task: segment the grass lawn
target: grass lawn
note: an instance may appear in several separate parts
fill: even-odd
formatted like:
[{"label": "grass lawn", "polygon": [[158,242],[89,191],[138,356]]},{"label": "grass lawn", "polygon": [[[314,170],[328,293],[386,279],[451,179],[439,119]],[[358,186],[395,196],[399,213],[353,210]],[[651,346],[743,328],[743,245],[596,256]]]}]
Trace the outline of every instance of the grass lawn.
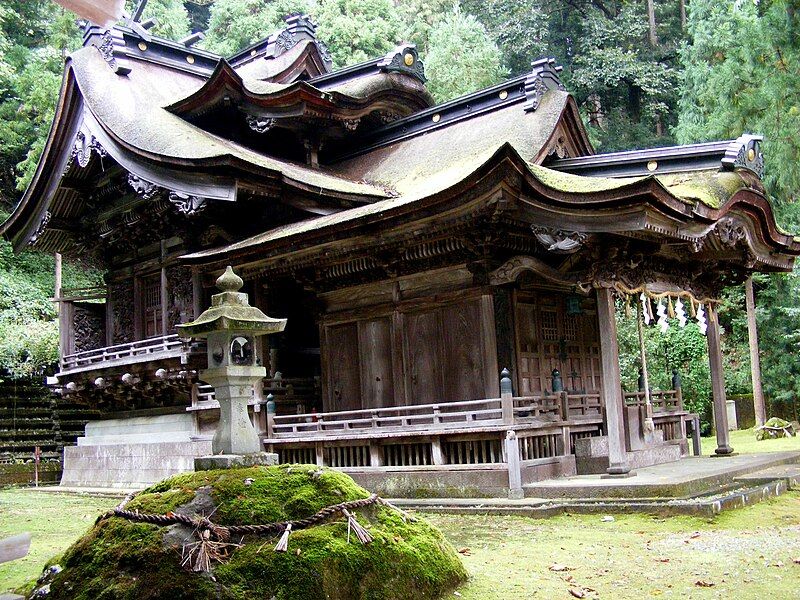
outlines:
[{"label": "grass lawn", "polygon": [[[767,452],[792,451],[800,451],[800,434],[793,437],[787,437],[775,439],[768,439],[757,442],[755,430],[751,428],[752,429],[740,430],[730,432],[731,445],[735,452],[745,454]],[[703,456],[712,454],[717,446],[716,441],[716,437],[712,436],[711,437],[701,438],[701,447]]]},{"label": "grass lawn", "polygon": [[[563,516],[546,520],[535,520],[522,517],[427,515],[461,552],[472,579],[453,596],[469,600],[506,600],[540,598],[572,598],[570,588],[589,597],[622,598],[667,597],[759,599],[768,597],[797,598],[800,574],[800,493],[792,492],[777,499],[727,513],[713,520],[679,517],[664,519],[638,515],[616,515],[613,521],[604,522],[600,516]],[[90,526],[98,514],[116,504],[118,500],[61,494],[45,494],[23,489],[0,490],[0,537],[24,531],[33,532],[32,554],[25,559],[0,566],[0,594],[38,576],[45,561],[64,550]]]},{"label": "grass lawn", "polygon": [[116,505],[120,501],[109,498],[96,498],[82,495],[42,493],[22,488],[0,489],[0,538],[28,531],[32,534],[31,552],[25,558],[0,565],[0,593],[22,585],[31,579],[40,575],[45,561],[62,552],[86,531],[92,525],[99,514]]}]

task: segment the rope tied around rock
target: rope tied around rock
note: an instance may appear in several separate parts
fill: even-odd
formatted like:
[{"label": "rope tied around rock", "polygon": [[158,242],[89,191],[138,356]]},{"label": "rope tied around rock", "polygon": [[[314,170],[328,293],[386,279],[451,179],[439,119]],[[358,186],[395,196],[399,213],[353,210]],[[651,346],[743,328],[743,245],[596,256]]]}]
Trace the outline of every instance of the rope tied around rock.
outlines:
[{"label": "rope tied around rock", "polygon": [[232,536],[281,534],[281,538],[274,550],[284,553],[287,549],[289,533],[314,526],[340,513],[348,519],[348,541],[351,528],[358,532],[356,536],[364,545],[370,543],[373,539],[357,522],[350,511],[377,504],[387,507],[401,514],[403,519],[414,521],[413,517],[376,494],[371,494],[368,498],[348,501],[322,508],[312,516],[302,519],[252,525],[220,525],[203,516],[191,516],[171,511],[165,514],[152,514],[126,509],[126,505],[135,497],[136,493],[127,495],[116,507],[100,516],[96,523],[112,517],[117,517],[132,521],[162,526],[180,524],[191,528],[198,541],[184,546],[184,565],[190,566],[195,571],[209,571],[212,559],[222,563],[225,548],[238,545],[229,543]]}]

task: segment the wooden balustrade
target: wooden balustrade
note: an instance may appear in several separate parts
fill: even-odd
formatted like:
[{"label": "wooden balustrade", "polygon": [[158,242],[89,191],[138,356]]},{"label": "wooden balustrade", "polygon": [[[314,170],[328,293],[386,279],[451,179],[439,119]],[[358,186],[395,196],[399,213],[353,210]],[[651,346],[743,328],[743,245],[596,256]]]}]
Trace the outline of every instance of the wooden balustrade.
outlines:
[{"label": "wooden balustrade", "polygon": [[[651,390],[650,394],[650,398],[654,413],[663,412],[683,411],[683,403],[681,389],[675,390]],[[646,403],[645,391],[638,391],[636,392],[624,392],[625,402],[627,406],[642,406]]]},{"label": "wooden balustrade", "polygon": [[165,336],[159,336],[137,341],[89,350],[63,356],[61,362],[62,373],[95,367],[99,368],[149,360],[159,360],[167,357],[180,356],[184,348],[184,342],[180,340],[176,334]]}]

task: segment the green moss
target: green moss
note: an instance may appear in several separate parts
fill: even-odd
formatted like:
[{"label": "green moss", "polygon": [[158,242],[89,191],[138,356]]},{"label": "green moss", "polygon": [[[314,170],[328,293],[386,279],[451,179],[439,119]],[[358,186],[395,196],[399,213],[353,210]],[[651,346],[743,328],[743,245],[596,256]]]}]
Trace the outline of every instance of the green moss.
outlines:
[{"label": "green moss", "polygon": [[590,177],[555,171],[530,162],[528,166],[532,174],[545,185],[555,190],[573,193],[595,193],[614,190],[642,181],[647,177],[628,177],[622,178]]},{"label": "green moss", "polygon": [[[316,600],[436,599],[466,579],[466,573],[457,554],[438,530],[423,521],[405,522],[397,512],[379,505],[356,511],[358,520],[373,534],[374,542],[363,546],[352,536],[348,543],[346,521],[341,517],[308,529],[292,532],[286,554],[272,551],[277,539],[254,536],[246,538],[225,563],[216,566],[212,578],[187,572],[181,568],[179,551],[164,543],[166,529],[116,518],[105,519],[65,553],[62,564],[64,569],[53,582],[51,596],[55,600],[93,598],[243,599],[263,598]],[[306,465],[285,465],[192,473],[174,477],[146,489],[128,507],[144,512],[169,512],[193,501],[197,489],[207,488],[214,505],[213,520],[221,524],[253,524],[304,518],[331,504],[368,497],[369,493],[343,473]]]},{"label": "green moss", "polygon": [[143,494],[133,499],[127,506],[128,509],[151,514],[164,514],[180,506],[188,503],[194,498],[195,490],[183,488],[173,488],[162,492],[156,492]]},{"label": "green moss", "polygon": [[175,550],[164,547],[162,541],[163,529],[153,525],[135,523],[112,517],[101,522],[66,552],[62,564],[64,570],[55,577],[51,585],[50,599],[91,600],[148,600],[160,598],[183,600],[218,597],[218,587],[206,577],[195,576],[179,568],[180,557]]},{"label": "green moss", "polygon": [[657,178],[667,189],[671,193],[680,199],[686,201],[697,201],[711,208],[718,208],[734,195],[737,191],[743,188],[745,184],[740,175],[732,171],[715,171],[710,171],[691,173],[680,173],[658,176]]}]

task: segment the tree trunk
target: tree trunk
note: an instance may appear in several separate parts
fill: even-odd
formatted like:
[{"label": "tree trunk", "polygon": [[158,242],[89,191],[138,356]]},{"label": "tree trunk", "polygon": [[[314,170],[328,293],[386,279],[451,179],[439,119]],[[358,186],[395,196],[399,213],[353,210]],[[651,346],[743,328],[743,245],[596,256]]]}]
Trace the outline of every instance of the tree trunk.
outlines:
[{"label": "tree trunk", "polygon": [[751,372],[755,418],[757,427],[763,425],[766,420],[766,413],[765,404],[761,382],[760,361],[757,334],[757,329],[755,313],[755,303],[752,276],[745,281],[745,293],[749,346],[751,365]]},{"label": "tree trunk", "polygon": [[680,19],[681,29],[685,31],[687,23],[686,8],[686,0],[679,0],[680,15]]},{"label": "tree trunk", "polygon": [[649,27],[649,40],[651,47],[655,48],[658,44],[656,29],[655,8],[654,4],[654,0],[647,0],[647,8]]}]

